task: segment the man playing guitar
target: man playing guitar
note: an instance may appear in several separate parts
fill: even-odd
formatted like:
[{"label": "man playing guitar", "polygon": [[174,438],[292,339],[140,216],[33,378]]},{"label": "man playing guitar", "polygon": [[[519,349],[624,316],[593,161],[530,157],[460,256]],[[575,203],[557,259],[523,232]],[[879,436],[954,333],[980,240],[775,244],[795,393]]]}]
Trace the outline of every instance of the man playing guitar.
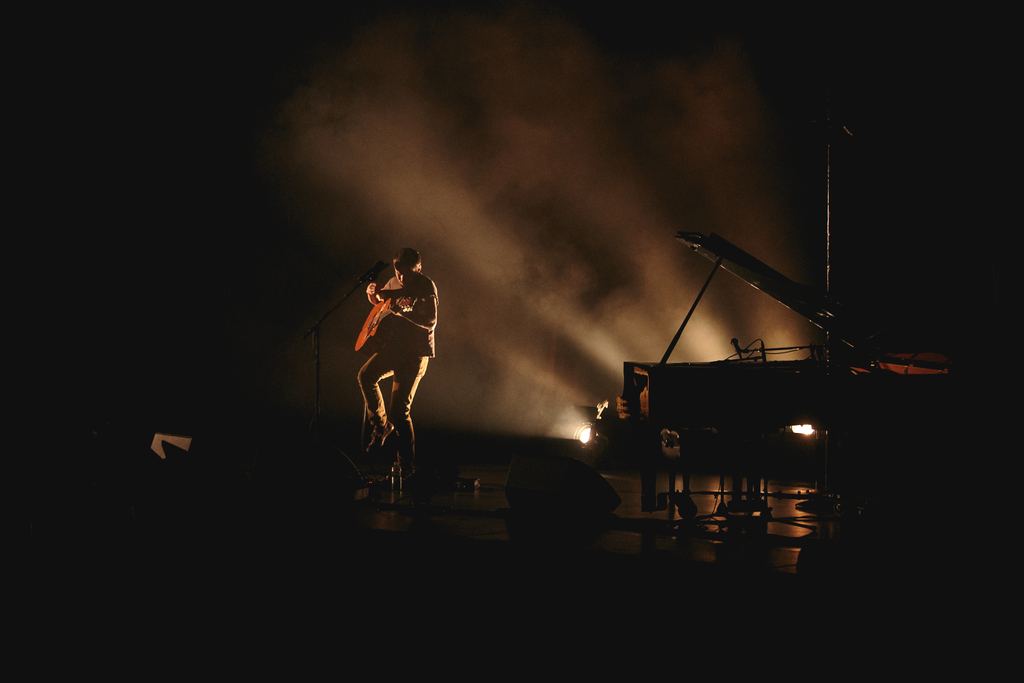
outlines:
[{"label": "man playing guitar", "polygon": [[[417,388],[435,351],[434,340],[437,312],[437,289],[433,281],[421,273],[421,260],[418,251],[404,247],[393,258],[395,274],[382,288],[376,283],[369,284],[366,291],[369,302],[375,306],[356,347],[373,354],[358,372],[358,381],[364,398],[368,421],[373,428],[366,451],[377,452],[393,430],[398,441],[398,453],[404,474],[415,472],[415,439],[411,414],[411,408]],[[385,406],[379,383],[390,375],[393,379],[389,406]],[[375,338],[373,343],[365,343],[369,334]],[[380,314],[381,307],[387,309],[387,318]],[[400,304],[384,305],[389,299]],[[420,462],[420,471],[425,469]]]}]

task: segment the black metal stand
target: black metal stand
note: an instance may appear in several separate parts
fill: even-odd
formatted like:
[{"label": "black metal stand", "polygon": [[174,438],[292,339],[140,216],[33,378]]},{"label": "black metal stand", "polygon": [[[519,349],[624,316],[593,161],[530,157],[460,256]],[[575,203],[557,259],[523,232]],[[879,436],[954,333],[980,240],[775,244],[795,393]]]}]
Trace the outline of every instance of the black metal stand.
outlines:
[{"label": "black metal stand", "polygon": [[322,411],[321,398],[320,359],[320,332],[324,321],[366,282],[374,280],[387,265],[382,261],[380,261],[362,276],[345,296],[318,319],[304,335],[303,340],[312,337],[315,369],[314,411],[309,430],[312,444],[316,442],[319,430],[319,423]]}]

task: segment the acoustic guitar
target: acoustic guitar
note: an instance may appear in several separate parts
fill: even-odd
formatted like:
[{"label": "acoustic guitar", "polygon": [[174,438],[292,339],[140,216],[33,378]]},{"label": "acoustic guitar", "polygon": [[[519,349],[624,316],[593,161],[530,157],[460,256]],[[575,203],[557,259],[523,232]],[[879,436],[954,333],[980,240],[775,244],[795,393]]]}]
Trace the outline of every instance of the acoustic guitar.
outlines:
[{"label": "acoustic guitar", "polygon": [[377,303],[371,311],[364,324],[355,344],[355,350],[361,350],[372,355],[387,341],[388,334],[382,331],[381,325],[388,316],[397,312],[407,313],[413,310],[415,304],[418,300],[412,297],[398,297],[394,299],[389,298]]}]

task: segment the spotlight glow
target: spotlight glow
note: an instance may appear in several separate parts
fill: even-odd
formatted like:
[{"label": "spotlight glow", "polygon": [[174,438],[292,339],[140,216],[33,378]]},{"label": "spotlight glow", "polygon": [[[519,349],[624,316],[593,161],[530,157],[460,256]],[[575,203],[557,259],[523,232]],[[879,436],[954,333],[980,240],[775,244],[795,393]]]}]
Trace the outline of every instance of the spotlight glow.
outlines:
[{"label": "spotlight glow", "polygon": [[582,426],[577,430],[575,434],[575,438],[583,444],[587,444],[590,440],[592,435],[592,425],[587,424]]},{"label": "spotlight glow", "polygon": [[794,425],[790,427],[793,433],[806,435],[810,435],[814,433],[812,425],[803,424],[805,425]]}]

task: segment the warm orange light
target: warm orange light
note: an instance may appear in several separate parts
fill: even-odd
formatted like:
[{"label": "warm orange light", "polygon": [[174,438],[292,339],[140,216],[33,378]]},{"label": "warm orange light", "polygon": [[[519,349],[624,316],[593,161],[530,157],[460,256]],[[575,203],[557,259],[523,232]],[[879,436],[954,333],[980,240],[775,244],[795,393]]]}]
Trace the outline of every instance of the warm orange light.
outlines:
[{"label": "warm orange light", "polygon": [[592,434],[592,425],[589,424],[581,426],[575,433],[575,438],[579,440],[582,444],[586,444],[590,441]]},{"label": "warm orange light", "polygon": [[815,433],[812,425],[804,424],[806,425],[793,425],[791,428],[794,433],[808,435]]}]

